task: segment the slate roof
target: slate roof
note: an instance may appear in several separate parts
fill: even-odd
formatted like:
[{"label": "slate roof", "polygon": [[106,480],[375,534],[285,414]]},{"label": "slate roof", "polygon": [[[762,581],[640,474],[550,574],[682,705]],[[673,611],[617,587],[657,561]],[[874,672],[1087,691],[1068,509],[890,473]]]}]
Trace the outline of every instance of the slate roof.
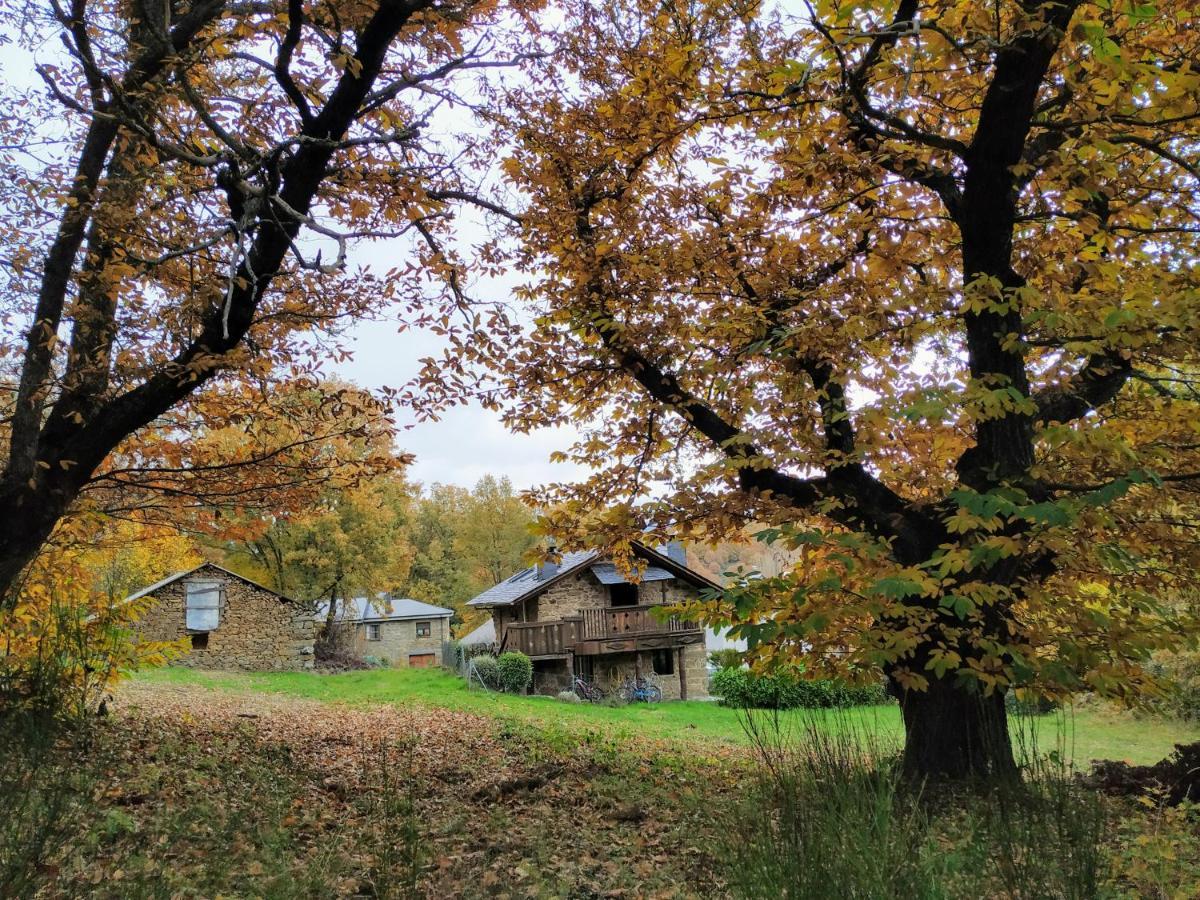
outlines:
[{"label": "slate roof", "polygon": [[[565,552],[556,569],[539,575],[539,567],[530,567],[519,572],[468,601],[468,606],[481,607],[509,606],[542,592],[547,587],[569,574],[589,565],[598,578],[606,585],[626,581],[613,563],[601,559],[597,550]],[[681,577],[699,586],[720,589],[718,585],[696,571],[660,552],[641,544],[634,544],[634,553],[651,564],[643,570],[642,581],[663,580],[667,578]]]},{"label": "slate roof", "polygon": [[[592,572],[602,584],[608,585],[626,583],[627,579],[617,568],[615,564],[608,562],[594,563],[591,567]],[[647,566],[641,573],[641,583],[666,580],[673,580],[675,576],[663,569],[656,566]]]},{"label": "slate roof", "polygon": [[[436,606],[412,599],[391,597],[385,594],[380,594],[373,601],[363,596],[338,602],[337,617],[338,621],[347,622],[371,622],[427,618],[440,618],[452,616],[453,610]],[[317,604],[316,618],[323,621],[328,611],[328,601],[322,601]]]},{"label": "slate roof", "polygon": [[289,597],[237,573],[211,562],[206,562],[190,569],[175,573],[126,597],[124,602],[130,602],[150,594],[176,581],[193,574],[201,569],[212,568],[221,572],[274,595],[284,601],[294,602],[293,598]]},{"label": "slate roof", "polygon": [[526,596],[539,591],[541,587],[569,572],[573,571],[596,559],[599,554],[595,551],[574,551],[563,554],[556,570],[547,577],[538,578],[539,570],[536,566],[525,569],[483,592],[468,602],[469,606],[483,607],[511,605]]}]

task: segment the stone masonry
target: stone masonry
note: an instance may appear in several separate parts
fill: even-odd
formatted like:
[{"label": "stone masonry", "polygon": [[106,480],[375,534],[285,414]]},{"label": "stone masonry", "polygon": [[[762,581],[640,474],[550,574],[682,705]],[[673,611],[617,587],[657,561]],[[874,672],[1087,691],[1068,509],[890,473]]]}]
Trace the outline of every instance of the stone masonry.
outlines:
[{"label": "stone masonry", "polygon": [[[576,616],[581,609],[610,607],[610,593],[585,566],[551,585],[539,595],[511,608],[497,607],[492,610],[498,635],[510,622],[549,621]],[[708,697],[707,654],[703,642],[671,649],[675,655],[673,675],[654,676],[666,699],[680,699],[682,668],[686,682],[688,699],[704,699]],[[600,654],[591,657],[595,681],[606,692],[614,692],[624,679],[638,671],[644,674],[653,673],[652,650]],[[648,582],[639,585],[638,605],[674,603],[695,597],[698,592],[690,583],[677,579]],[[569,686],[570,677],[563,663],[547,660],[535,664],[534,692],[551,695]]]},{"label": "stone masonry", "polygon": [[[137,634],[147,640],[168,641],[183,638],[193,641],[193,649],[171,664],[208,669],[278,670],[298,670],[312,667],[315,624],[311,611],[304,606],[228,573],[218,567],[206,565],[193,572],[154,591],[151,596],[156,601],[136,626]],[[224,588],[217,627],[209,632],[193,633],[186,628],[185,584],[192,581],[221,581]]]},{"label": "stone masonry", "polygon": [[[355,623],[355,651],[362,655],[378,657],[395,666],[408,667],[412,656],[434,654],[434,663],[440,663],[443,642],[450,640],[449,617],[406,619],[392,619],[378,622],[379,630],[379,640],[368,640],[366,623]],[[430,624],[430,636],[417,638],[416,630],[418,622]]]}]

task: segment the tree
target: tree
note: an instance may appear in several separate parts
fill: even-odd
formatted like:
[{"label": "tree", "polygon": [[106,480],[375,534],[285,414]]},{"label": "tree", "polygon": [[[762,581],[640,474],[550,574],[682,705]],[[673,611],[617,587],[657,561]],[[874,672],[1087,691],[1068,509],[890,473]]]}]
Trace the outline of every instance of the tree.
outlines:
[{"label": "tree", "polygon": [[260,536],[230,548],[233,561],[245,556],[266,574],[266,580],[282,593],[309,601],[328,600],[328,626],[335,622],[340,601],[359,596],[371,597],[393,590],[406,579],[412,555],[407,532],[411,493],[408,485],[400,474],[381,475],[353,487],[329,488],[308,512],[274,520]]},{"label": "tree", "polygon": [[1149,681],[1143,665],[1152,649],[1195,641],[1195,609],[1176,613],[1160,599],[1166,589],[1196,580],[1197,374],[1200,78],[1195,10],[1183,0],[1138,4],[1060,0],[897,0],[868,3],[814,0],[797,19],[755,4],[626,2],[607,6],[569,1],[545,75],[515,94],[502,136],[514,148],[505,171],[529,201],[514,232],[534,324],[520,349],[494,358],[511,426],[522,430],[575,417],[590,431],[567,455],[599,470],[587,483],[548,487],[539,498],[564,546],[594,543],[618,549],[645,533],[719,540],[754,520],[773,526],[764,537],[803,554],[791,574],[733,588],[724,600],[697,611],[749,638],[758,665],[804,656],[810,674],[885,672],[904,709],[906,772],[933,778],[1014,773],[1003,697],[1012,688],[1131,697]]},{"label": "tree", "polygon": [[[450,202],[475,199],[458,163],[471,147],[440,147],[424,133],[433,109],[454,97],[467,71],[508,64],[509,22],[519,32],[522,4],[385,0],[364,3],[212,0],[120,3],[80,0],[65,5],[28,0],[4,7],[0,21],[40,55],[54,33],[64,47],[38,65],[43,84],[29,93],[8,85],[1,131],[5,305],[19,331],[4,349],[19,361],[4,419],[8,448],[0,483],[0,593],[11,604],[13,583],[104,462],[127,439],[216,385],[311,373],[344,320],[368,315],[390,301],[406,306],[412,322],[440,321],[465,309],[458,272],[441,248]],[[345,269],[350,242],[405,234],[417,241],[410,260],[383,279]]]},{"label": "tree", "polygon": [[398,473],[412,458],[394,451],[395,427],[386,404],[360,388],[334,380],[296,379],[275,384],[269,393],[244,384],[208,394],[184,411],[173,411],[130,438],[103,463],[80,494],[67,517],[98,513],[107,517],[172,527],[200,537],[230,541],[256,539],[269,524],[312,509],[333,491],[346,491],[365,481]]},{"label": "tree", "polygon": [[481,590],[507,578],[522,567],[524,557],[536,541],[531,529],[533,518],[529,509],[515,493],[508,478],[485,475],[478,481],[465,501],[453,544],[456,555],[463,560],[474,583],[479,585]]},{"label": "tree", "polygon": [[464,605],[466,601],[522,568],[526,554],[534,544],[532,512],[515,493],[508,479],[484,475],[471,491],[452,485],[433,484],[417,504],[412,524],[411,540],[416,551],[410,574],[402,590],[411,597],[455,608],[458,618],[470,624],[469,612]]}]

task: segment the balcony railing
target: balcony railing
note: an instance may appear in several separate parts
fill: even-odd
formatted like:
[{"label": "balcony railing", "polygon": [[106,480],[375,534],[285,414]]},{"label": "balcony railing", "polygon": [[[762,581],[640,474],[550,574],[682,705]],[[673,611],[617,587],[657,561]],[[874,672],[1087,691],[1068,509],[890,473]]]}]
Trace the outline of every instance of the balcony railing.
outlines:
[{"label": "balcony railing", "polygon": [[505,628],[500,651],[519,651],[531,657],[564,655],[573,648],[580,638],[580,619],[576,617],[566,619],[527,623],[511,623]]},{"label": "balcony railing", "polygon": [[647,605],[639,606],[596,608],[580,610],[582,621],[582,640],[601,640],[618,637],[627,637],[649,634],[666,634],[696,630],[700,627],[675,615],[664,616],[662,606]]},{"label": "balcony railing", "polygon": [[577,647],[588,642],[634,639],[645,636],[665,636],[697,632],[701,629],[699,625],[675,615],[664,616],[660,605],[594,608],[580,610],[578,615],[557,620],[527,623],[510,623],[504,631],[500,650],[520,651],[532,657],[562,656],[573,650],[592,653],[602,652],[595,643]]}]

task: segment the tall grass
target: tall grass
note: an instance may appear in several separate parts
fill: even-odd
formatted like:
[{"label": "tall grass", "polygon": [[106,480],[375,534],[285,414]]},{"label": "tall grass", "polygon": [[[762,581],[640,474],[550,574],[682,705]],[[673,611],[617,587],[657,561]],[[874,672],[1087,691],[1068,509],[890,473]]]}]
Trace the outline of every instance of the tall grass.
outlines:
[{"label": "tall grass", "polygon": [[798,727],[786,727],[777,716],[754,714],[745,721],[761,765],[744,802],[732,814],[725,851],[732,890],[736,896],[860,900],[968,898],[1081,898],[1097,896],[1101,864],[1100,840],[1106,824],[1105,810],[1099,798],[1079,786],[1059,755],[1028,755],[1023,783],[936,792],[900,780],[898,745],[886,743],[856,720],[814,717]]},{"label": "tall grass", "polygon": [[51,611],[54,621],[45,624],[44,638],[28,643],[32,651],[20,656],[7,647],[0,671],[0,798],[0,897],[28,897],[52,870],[51,857],[73,830],[72,812],[88,800],[102,763],[97,748],[93,707],[98,687],[107,675],[90,663],[102,658],[79,611],[54,607]]}]

